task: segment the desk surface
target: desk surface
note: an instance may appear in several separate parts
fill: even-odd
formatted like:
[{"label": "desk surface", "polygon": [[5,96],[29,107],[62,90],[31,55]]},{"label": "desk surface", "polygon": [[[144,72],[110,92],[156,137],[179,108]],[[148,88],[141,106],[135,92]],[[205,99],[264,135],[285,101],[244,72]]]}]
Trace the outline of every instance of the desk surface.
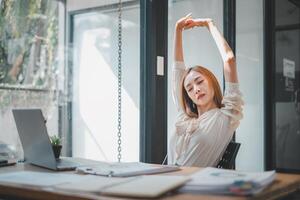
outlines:
[{"label": "desk surface", "polygon": [[[9,197],[13,196],[31,199],[70,199],[74,200],[89,199],[129,199],[127,198],[112,197],[106,196],[101,196],[90,193],[74,193],[62,191],[59,192],[55,191],[45,191],[40,188],[32,187],[9,186],[0,184],[0,196],[5,196]],[[255,196],[249,199],[275,199],[286,195],[300,189],[300,175],[288,174],[277,173],[274,183],[267,188],[262,192]],[[166,195],[160,199],[177,200],[183,200],[181,199],[190,200],[199,200],[203,199],[208,200],[227,200],[231,199],[236,200],[243,200],[247,198],[241,197],[227,196],[205,195],[196,194],[178,193],[173,192]],[[29,171],[48,172],[53,172],[46,169],[41,168],[27,164],[18,164],[14,166],[4,167],[0,167],[0,173],[10,172],[17,171]],[[180,171],[169,173],[167,175],[185,175],[193,173],[201,169],[200,168],[190,167],[185,167]],[[73,172],[57,172],[60,173],[75,173]]]}]

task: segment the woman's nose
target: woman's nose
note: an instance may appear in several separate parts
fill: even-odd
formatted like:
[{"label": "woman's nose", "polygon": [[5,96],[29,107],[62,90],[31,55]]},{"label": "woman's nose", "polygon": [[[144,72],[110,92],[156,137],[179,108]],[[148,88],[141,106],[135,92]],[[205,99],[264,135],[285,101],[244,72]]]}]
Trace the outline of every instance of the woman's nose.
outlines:
[{"label": "woman's nose", "polygon": [[197,95],[200,91],[200,88],[196,86],[194,86],[194,91]]}]

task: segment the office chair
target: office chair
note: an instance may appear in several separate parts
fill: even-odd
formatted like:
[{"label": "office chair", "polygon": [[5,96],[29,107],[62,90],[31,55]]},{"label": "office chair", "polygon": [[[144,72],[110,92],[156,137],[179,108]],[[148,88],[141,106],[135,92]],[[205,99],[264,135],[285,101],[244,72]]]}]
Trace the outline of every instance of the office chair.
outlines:
[{"label": "office chair", "polygon": [[228,145],[221,159],[216,167],[219,168],[230,169],[234,169],[235,160],[239,149],[241,144],[231,141]]}]

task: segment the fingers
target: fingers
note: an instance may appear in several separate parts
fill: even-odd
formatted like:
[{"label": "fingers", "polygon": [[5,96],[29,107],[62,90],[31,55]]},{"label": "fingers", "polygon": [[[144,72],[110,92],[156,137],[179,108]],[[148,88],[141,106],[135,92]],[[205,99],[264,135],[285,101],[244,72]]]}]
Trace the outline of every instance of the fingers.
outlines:
[{"label": "fingers", "polygon": [[187,24],[187,20],[188,22],[191,18],[192,20],[192,13],[189,13],[189,14],[185,16],[183,21],[184,23],[185,26]]},{"label": "fingers", "polygon": [[190,24],[186,24],[184,27],[184,30],[187,30],[194,27],[195,25],[196,24],[188,23]]},{"label": "fingers", "polygon": [[184,24],[186,20],[191,19],[192,15],[192,13],[187,14],[184,18],[183,16],[182,18],[177,21],[179,22],[183,22]]},{"label": "fingers", "polygon": [[191,28],[195,25],[191,24],[193,23],[192,14],[193,13],[190,13],[185,16],[184,25],[184,30],[186,30]]},{"label": "fingers", "polygon": [[177,25],[178,25],[182,28],[180,29],[186,30],[190,29],[196,26],[196,27],[200,26],[201,27],[207,26],[207,23],[213,19],[209,18],[201,18],[193,19],[192,17],[192,13],[190,13],[180,19],[179,21],[178,19]]},{"label": "fingers", "polygon": [[192,13],[190,13],[188,14],[177,21],[176,26],[180,28],[184,28],[184,27],[186,24],[186,20],[191,19],[192,15]]},{"label": "fingers", "polygon": [[194,20],[195,19],[189,18],[188,19],[187,18],[185,22],[188,23],[194,22]]},{"label": "fingers", "polygon": [[186,15],[185,18],[187,19],[192,17],[192,13],[190,13]]},{"label": "fingers", "polygon": [[184,29],[186,30],[194,27],[198,25],[196,24],[194,19],[190,18],[186,20],[185,23]]}]

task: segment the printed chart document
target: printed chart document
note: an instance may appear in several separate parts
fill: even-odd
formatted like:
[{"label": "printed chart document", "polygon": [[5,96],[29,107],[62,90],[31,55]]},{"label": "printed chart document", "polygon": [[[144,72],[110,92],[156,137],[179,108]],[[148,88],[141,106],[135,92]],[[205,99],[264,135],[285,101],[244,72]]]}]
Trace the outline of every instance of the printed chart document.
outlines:
[{"label": "printed chart document", "polygon": [[143,175],[161,173],[175,171],[180,170],[181,169],[177,166],[159,165],[150,164],[139,162],[124,162],[120,163],[114,162],[110,163],[106,162],[99,162],[98,164],[80,167],[76,168],[76,171],[80,173],[84,173],[89,174],[106,176],[117,177],[126,177],[139,175]]},{"label": "printed chart document", "polygon": [[272,183],[275,178],[275,171],[259,172],[248,172],[229,170],[224,169],[212,168],[209,167],[204,169],[191,175],[191,181],[187,182],[181,189],[180,187],[180,192],[193,192],[200,193],[223,194],[248,195],[253,195],[263,190],[267,186]]}]

